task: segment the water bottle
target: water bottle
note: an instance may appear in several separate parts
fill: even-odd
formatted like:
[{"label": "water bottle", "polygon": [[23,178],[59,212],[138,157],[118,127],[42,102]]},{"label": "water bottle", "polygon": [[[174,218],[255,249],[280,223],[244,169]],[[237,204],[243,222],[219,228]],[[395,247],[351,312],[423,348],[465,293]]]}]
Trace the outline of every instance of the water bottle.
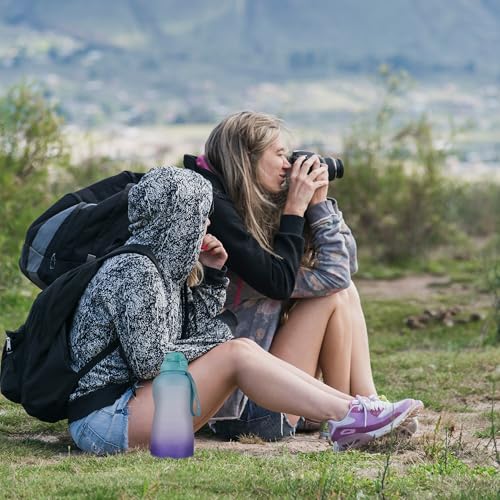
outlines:
[{"label": "water bottle", "polygon": [[[150,444],[151,454],[157,457],[186,458],[194,454],[194,444],[193,417],[201,414],[199,401],[194,381],[188,371],[188,363],[183,353],[173,352],[166,355],[161,367],[159,375],[153,380],[153,396],[155,408]],[[196,411],[193,411],[193,402],[196,402]]]}]

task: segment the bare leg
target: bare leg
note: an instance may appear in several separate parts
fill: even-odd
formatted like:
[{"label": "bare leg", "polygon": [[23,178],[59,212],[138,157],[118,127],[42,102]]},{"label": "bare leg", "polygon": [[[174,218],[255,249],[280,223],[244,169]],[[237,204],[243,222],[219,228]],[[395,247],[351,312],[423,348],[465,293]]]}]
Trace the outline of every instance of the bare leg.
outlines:
[{"label": "bare leg", "polygon": [[[201,428],[222,405],[225,400],[237,386],[256,403],[271,410],[296,413],[318,421],[331,418],[340,420],[347,413],[349,402],[329,393],[318,386],[320,382],[305,374],[298,376],[294,370],[289,370],[262,349],[247,339],[236,339],[216,347],[201,357],[190,363],[189,368],[197,386],[202,410],[202,415],[193,419],[194,430]],[[137,390],[136,397],[131,399],[129,406],[129,447],[147,446],[149,442],[154,410],[152,394],[152,383],[149,381]]]},{"label": "bare leg", "polygon": [[347,290],[334,295],[335,301],[334,308],[327,324],[325,333],[319,358],[319,363],[325,383],[332,386],[345,393],[350,394],[350,383],[352,367],[352,349],[353,333],[352,314]]},{"label": "bare leg", "polygon": [[[317,373],[319,367],[322,371],[324,382],[328,385],[346,393],[350,392],[351,350],[351,334],[352,328],[349,304],[349,297],[346,291],[341,291],[329,296],[299,300],[290,312],[287,322],[279,329],[274,338],[270,350],[272,354],[288,362],[314,377]],[[293,425],[298,421],[298,415],[287,415]]]},{"label": "bare leg", "polygon": [[345,400],[350,401],[353,399],[351,396],[336,389],[318,380],[320,372],[318,369],[312,376],[304,371],[266,351],[262,349],[259,345],[254,342],[252,342],[251,346],[262,351],[265,356],[272,358],[273,362],[279,365],[283,368],[299,377],[329,394]]},{"label": "bare leg", "polygon": [[[321,368],[324,383],[345,393],[354,395],[358,394],[367,396],[376,393],[371,367],[366,323],[356,287],[352,282],[349,288],[329,296],[299,300],[290,313],[288,321],[278,331],[273,341],[270,352],[315,377]],[[296,423],[298,416],[288,415],[292,424]],[[310,324],[313,317],[314,323]]]},{"label": "bare leg", "polygon": [[377,393],[373,379],[371,366],[368,336],[366,323],[359,295],[356,286],[351,281],[351,285],[347,290],[349,297],[349,306],[351,311],[352,325],[352,340],[351,361],[350,384],[350,390],[344,391],[350,394],[368,396]]}]

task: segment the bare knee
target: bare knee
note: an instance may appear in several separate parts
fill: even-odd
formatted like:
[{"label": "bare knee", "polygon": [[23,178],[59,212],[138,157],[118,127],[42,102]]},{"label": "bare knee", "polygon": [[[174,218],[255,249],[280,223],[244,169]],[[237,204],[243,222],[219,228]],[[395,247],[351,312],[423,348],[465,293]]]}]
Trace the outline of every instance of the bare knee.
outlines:
[{"label": "bare knee", "polygon": [[240,365],[242,360],[248,359],[257,349],[261,349],[253,340],[242,337],[240,338],[236,338],[219,345],[216,349],[224,352],[224,358],[226,362],[236,369]]},{"label": "bare knee", "polygon": [[351,280],[351,283],[349,287],[344,291],[346,291],[350,301],[359,303],[361,302],[359,294],[356,285]]},{"label": "bare knee", "polygon": [[240,337],[232,340],[227,343],[231,344],[231,348],[235,356],[238,356],[248,354],[248,352],[254,352],[262,348],[254,341],[248,338],[244,337]]},{"label": "bare knee", "polygon": [[349,295],[349,289],[344,289],[325,297],[322,297],[325,303],[325,307],[326,305],[332,313],[340,308],[347,307],[351,299]]}]

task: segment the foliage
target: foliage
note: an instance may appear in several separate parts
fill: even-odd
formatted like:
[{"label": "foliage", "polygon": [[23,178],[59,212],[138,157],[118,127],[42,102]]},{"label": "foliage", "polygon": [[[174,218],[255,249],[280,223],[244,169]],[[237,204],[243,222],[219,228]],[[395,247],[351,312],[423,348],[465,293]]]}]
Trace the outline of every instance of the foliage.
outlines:
[{"label": "foliage", "polygon": [[0,217],[3,227],[0,237],[0,252],[3,257],[3,261],[0,267],[0,291],[11,286],[12,282],[19,279],[17,268],[17,260],[26,229],[45,207],[50,195],[48,188],[49,171],[56,172],[67,165],[68,157],[61,131],[61,119],[50,104],[45,101],[41,93],[33,85],[21,84],[10,89],[4,97],[0,98],[0,197],[2,201],[0,205]]},{"label": "foliage", "polygon": [[453,217],[461,224],[463,228],[469,235],[481,237],[500,233],[500,184],[493,182],[480,181],[475,183],[466,183],[456,184],[449,202],[449,207]]},{"label": "foliage", "polygon": [[442,168],[447,153],[436,146],[431,123],[425,115],[419,117],[408,123],[399,123],[398,102],[403,91],[409,82],[405,74],[392,74],[383,68],[382,73],[385,82],[386,94],[373,120],[356,125],[345,139],[344,156],[348,178],[335,185],[335,191],[342,200],[342,205],[361,245],[369,246],[372,255],[388,262],[393,262],[425,255],[431,249],[441,244],[450,242],[457,233],[456,221],[450,216],[448,202],[451,198],[452,184],[443,177]]}]

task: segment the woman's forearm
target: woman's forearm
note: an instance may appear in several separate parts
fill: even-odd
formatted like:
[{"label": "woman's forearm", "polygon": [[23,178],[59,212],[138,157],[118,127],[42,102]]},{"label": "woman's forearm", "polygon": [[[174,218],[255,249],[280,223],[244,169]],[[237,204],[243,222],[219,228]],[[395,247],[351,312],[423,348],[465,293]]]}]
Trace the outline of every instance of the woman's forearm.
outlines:
[{"label": "woman's forearm", "polygon": [[331,294],[348,287],[351,281],[351,271],[350,256],[344,234],[340,231],[343,221],[341,213],[336,209],[335,200],[326,200],[310,208],[306,214],[313,234],[313,245],[315,249],[315,260],[311,269],[303,266],[299,269],[292,298],[300,298],[322,296]]}]

